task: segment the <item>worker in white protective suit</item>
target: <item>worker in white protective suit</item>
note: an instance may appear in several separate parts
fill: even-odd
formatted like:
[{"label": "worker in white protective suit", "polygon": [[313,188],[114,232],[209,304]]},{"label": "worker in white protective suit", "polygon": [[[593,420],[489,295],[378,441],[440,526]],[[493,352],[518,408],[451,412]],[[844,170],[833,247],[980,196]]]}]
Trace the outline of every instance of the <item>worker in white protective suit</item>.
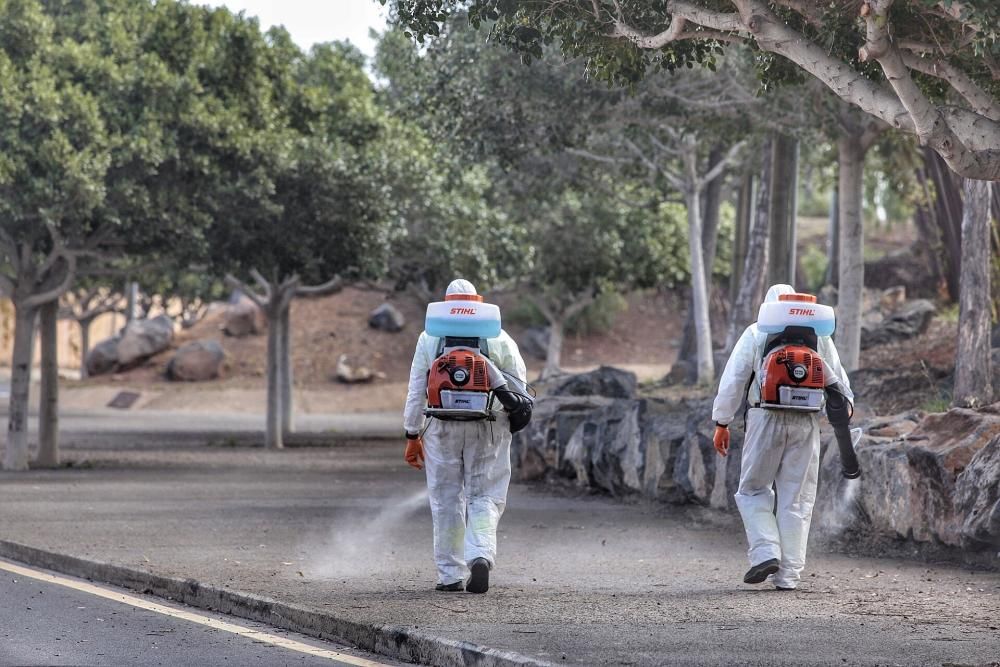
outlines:
[{"label": "worker in white protective suit", "polygon": [[[746,398],[748,405],[745,438],[742,451],[740,482],[735,498],[744,524],[749,545],[750,569],[743,578],[746,583],[761,584],[772,574],[775,588],[788,591],[797,587],[805,562],[808,536],[817,487],[820,452],[819,413],[761,408],[760,376],[767,336],[754,322],[742,333],[724,369],[713,408],[713,419],[716,424],[714,444],[720,456],[727,456],[729,447],[729,426]],[[828,384],[832,384],[853,404],[854,397],[834,343],[829,336],[818,336],[816,350],[823,359]],[[777,302],[779,295],[795,293],[790,285],[776,284],[767,291],[766,302]]]},{"label": "worker in white protective suit", "polygon": [[[490,573],[496,561],[498,523],[504,511],[511,474],[510,446],[512,438],[507,415],[497,411],[495,421],[447,421],[431,418],[425,432],[428,372],[438,353],[439,339],[422,332],[417,343],[411,367],[404,419],[407,442],[405,460],[418,470],[425,466],[433,523],[435,560],[438,572],[437,590],[484,593],[488,590]],[[488,357],[501,370],[526,383],[526,368],[516,343],[504,330],[499,336],[488,340]],[[456,279],[448,286],[446,295],[477,295],[475,287],[468,280]]]}]

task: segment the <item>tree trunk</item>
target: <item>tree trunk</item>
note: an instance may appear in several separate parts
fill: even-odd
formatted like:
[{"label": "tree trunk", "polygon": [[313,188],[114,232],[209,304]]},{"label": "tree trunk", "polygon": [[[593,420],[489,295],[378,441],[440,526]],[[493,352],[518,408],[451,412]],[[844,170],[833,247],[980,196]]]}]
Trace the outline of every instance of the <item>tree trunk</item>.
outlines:
[{"label": "tree trunk", "polygon": [[992,402],[993,391],[992,384],[990,327],[991,319],[990,281],[991,239],[990,220],[991,182],[966,179],[964,187],[964,211],[962,221],[962,268],[960,280],[960,303],[959,326],[953,406],[977,408]]},{"label": "tree trunk", "polygon": [[856,370],[859,364],[861,323],[863,312],[864,262],[863,252],[864,246],[862,209],[864,151],[859,133],[847,131],[838,139],[838,189],[840,218],[839,231],[840,247],[837,314],[837,347],[843,367],[848,372]]},{"label": "tree trunk", "polygon": [[[707,183],[704,189],[702,216],[703,223],[702,232],[703,255],[706,269],[706,278],[711,284],[717,247],[722,191],[725,179],[725,170],[719,176]],[[707,171],[713,169],[724,157],[724,152],[721,146],[717,145],[710,150],[708,158]]]},{"label": "tree trunk", "polygon": [[780,283],[793,284],[795,277],[796,260],[795,245],[795,218],[798,151],[798,140],[778,133],[774,138],[772,146],[772,172],[771,187],[769,256],[768,269],[768,283],[772,285]]},{"label": "tree trunk", "polygon": [[80,375],[81,379],[88,377],[88,373],[86,360],[90,349],[90,341],[91,329],[94,319],[92,318],[85,318],[77,321],[80,329],[81,342],[81,346],[80,350],[81,356]]},{"label": "tree trunk", "polygon": [[28,426],[29,399],[34,346],[34,338],[37,309],[15,302],[15,327],[12,360],[7,443],[3,459],[3,469],[8,470],[27,470],[29,461]]},{"label": "tree trunk", "polygon": [[279,367],[281,390],[282,427],[283,434],[287,435],[294,432],[293,373],[291,349],[290,304],[283,306],[280,318],[281,333],[280,342],[280,369]]},{"label": "tree trunk", "polygon": [[[277,294],[273,294],[265,310],[268,322],[267,357],[267,399],[265,444],[268,449],[283,449],[283,438],[282,417],[283,413],[281,397],[281,373],[282,328],[280,306],[281,297]],[[272,288],[277,293],[276,282]]]},{"label": "tree trunk", "polygon": [[549,338],[547,347],[545,365],[541,374],[542,379],[548,378],[561,372],[561,356],[564,338],[565,323],[566,315],[558,314],[549,318]]},{"label": "tree trunk", "polygon": [[771,157],[770,140],[762,149],[763,157],[757,193],[756,209],[748,240],[748,247],[738,293],[731,310],[725,348],[731,351],[745,328],[755,319],[756,309],[763,297],[768,263],[769,212],[770,208]]},{"label": "tree trunk", "polygon": [[57,329],[59,300],[52,300],[39,308],[39,317],[41,352],[41,378],[38,429],[39,445],[37,463],[39,467],[55,467],[59,465],[58,435],[59,418],[58,413],[58,340]]},{"label": "tree trunk", "polygon": [[828,263],[824,281],[826,285],[838,286],[839,280],[839,259],[840,255],[839,236],[839,198],[838,187],[834,186],[831,195],[827,244]]},{"label": "tree trunk", "polygon": [[736,300],[742,275],[744,263],[746,259],[748,240],[752,220],[753,204],[753,173],[747,173],[743,177],[738,193],[730,279],[730,305],[734,304]]},{"label": "tree trunk", "polygon": [[131,322],[135,318],[138,305],[139,295],[139,287],[137,282],[132,281],[127,284],[127,301],[125,319],[126,317],[126,325]]},{"label": "tree trunk", "polygon": [[923,152],[923,167],[917,170],[917,178],[923,188],[925,203],[918,208],[915,214],[915,221],[922,236],[928,239],[934,258],[945,281],[950,299],[958,302],[961,267],[961,227],[963,212],[961,179],[952,172],[941,157],[930,148],[924,147]]},{"label": "tree trunk", "polygon": [[696,346],[697,384],[708,385],[714,381],[714,364],[708,302],[707,272],[704,259],[704,250],[702,242],[702,222],[700,206],[700,193],[692,188],[686,194],[686,200],[689,231],[689,251],[691,262],[692,306]]},{"label": "tree trunk", "polygon": [[[703,204],[702,225],[702,255],[709,292],[711,288],[718,237],[722,188],[724,178],[722,174],[707,184],[700,200]],[[689,360],[696,356],[697,338],[695,332],[693,300],[693,288],[686,314],[681,342],[678,352],[678,359]],[[717,145],[711,150],[708,160],[708,169],[715,167],[723,158],[723,150]],[[693,371],[687,380],[694,383],[697,379]]]}]

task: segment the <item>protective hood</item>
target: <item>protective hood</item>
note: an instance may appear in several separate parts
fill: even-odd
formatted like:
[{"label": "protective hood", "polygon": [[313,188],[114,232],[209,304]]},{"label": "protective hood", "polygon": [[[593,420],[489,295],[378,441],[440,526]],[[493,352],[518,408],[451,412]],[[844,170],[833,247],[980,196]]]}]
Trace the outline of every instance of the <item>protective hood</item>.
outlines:
[{"label": "protective hood", "polygon": [[448,286],[446,292],[446,296],[461,295],[477,295],[477,291],[474,285],[470,281],[463,279],[454,279]]},{"label": "protective hood", "polygon": [[774,284],[768,290],[764,302],[769,303],[778,302],[780,295],[795,293],[794,287],[786,284]]}]

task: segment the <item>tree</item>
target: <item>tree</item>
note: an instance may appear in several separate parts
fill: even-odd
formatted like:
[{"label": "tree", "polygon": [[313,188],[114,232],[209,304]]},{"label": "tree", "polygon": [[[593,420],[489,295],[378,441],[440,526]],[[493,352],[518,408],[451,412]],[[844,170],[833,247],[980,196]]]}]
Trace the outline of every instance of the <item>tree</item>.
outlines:
[{"label": "tree", "polygon": [[[52,1],[16,0],[0,6],[0,237],[0,289],[11,296],[17,310],[8,439],[3,467],[22,470],[29,463],[26,424],[31,352],[36,311],[64,294],[81,274],[104,273],[105,266],[150,255],[193,256],[204,252],[205,228],[218,215],[232,190],[254,184],[254,173],[234,175],[232,167],[253,143],[254,131],[268,122],[263,96],[269,80],[249,63],[267,65],[264,41],[247,38],[260,32],[255,22],[221,11],[167,1],[154,4],[127,0]],[[42,432],[55,433],[53,409],[42,413]],[[56,367],[49,346],[42,365]]]},{"label": "tree", "polygon": [[91,328],[95,320],[106,314],[120,312],[123,295],[100,282],[83,280],[63,296],[62,305],[58,312],[59,318],[75,321],[79,327],[81,340],[80,353],[81,359],[80,376],[85,379],[88,374],[86,360],[91,347],[90,336]]},{"label": "tree", "polygon": [[748,233],[747,248],[739,285],[730,311],[725,348],[731,350],[747,326],[756,319],[754,309],[763,299],[766,285],[769,249],[771,181],[773,177],[771,139],[765,142],[762,152],[763,157],[757,189],[757,198]]},{"label": "tree", "polygon": [[[374,89],[362,68],[363,60],[358,52],[345,45],[321,45],[304,58],[283,33],[272,33],[275,44],[267,76],[284,84],[274,89],[272,101],[276,106],[273,125],[257,135],[255,144],[233,164],[233,175],[253,173],[252,187],[230,191],[230,217],[216,221],[208,233],[213,267],[260,306],[268,319],[267,408],[266,446],[282,448],[284,435],[292,429],[292,380],[289,309],[294,297],[327,295],[341,288],[347,278],[377,275],[384,270],[391,233],[378,168],[394,157],[380,151],[379,139],[384,122],[375,104]],[[240,273],[251,276],[257,289],[236,276]]]},{"label": "tree", "polygon": [[[845,0],[823,5],[795,0],[724,0],[671,0],[663,4],[642,0],[595,0],[569,3],[558,0],[495,2],[491,0],[392,0],[400,21],[419,38],[440,33],[441,23],[461,4],[475,25],[491,21],[493,38],[520,51],[528,59],[540,57],[543,43],[557,42],[566,55],[586,58],[595,76],[629,85],[644,77],[650,67],[676,68],[695,63],[713,64],[716,52],[730,44],[746,44],[761,52],[760,71],[766,85],[810,74],[851,105],[897,129],[912,134],[941,155],[953,170],[965,177],[992,180],[1000,179],[1000,106],[993,74],[1000,72],[997,62],[1000,9],[993,0],[948,0],[898,3],[893,0],[870,0],[859,4]],[[963,103],[961,107],[950,104],[946,90]],[[864,33],[857,29],[859,14]]]},{"label": "tree", "polygon": [[[600,189],[568,187],[549,203],[536,209],[530,224],[531,253],[532,261],[523,282],[523,290],[549,323],[549,340],[543,378],[560,372],[562,347],[566,325],[604,291],[625,291],[635,288],[670,285],[688,276],[681,268],[685,263],[685,235],[680,206],[662,202],[655,190],[633,185],[622,193],[628,204],[602,196]],[[630,202],[645,202],[637,206]]]},{"label": "tree", "polygon": [[[16,311],[7,445],[2,459],[5,470],[22,470],[28,467],[27,417],[33,345],[38,310],[56,301],[73,284],[80,259],[100,250],[114,225],[94,219],[103,202],[104,182],[111,158],[108,147],[113,141],[93,94],[74,81],[73,72],[59,65],[63,59],[77,57],[72,45],[60,44],[55,39],[53,25],[37,2],[23,0],[0,5],[0,212],[0,290],[10,298]],[[88,64],[106,67],[107,61]]]}]

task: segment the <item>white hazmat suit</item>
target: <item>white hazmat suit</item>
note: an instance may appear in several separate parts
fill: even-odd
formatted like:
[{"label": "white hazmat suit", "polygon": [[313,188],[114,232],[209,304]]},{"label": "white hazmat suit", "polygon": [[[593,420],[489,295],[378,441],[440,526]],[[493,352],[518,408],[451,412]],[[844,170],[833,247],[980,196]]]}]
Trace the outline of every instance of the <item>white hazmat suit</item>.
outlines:
[{"label": "white hazmat suit", "polygon": [[[759,381],[767,335],[759,330],[755,322],[745,330],[736,344],[723,372],[713,408],[713,421],[725,426],[732,422],[746,397],[749,405],[741,462],[740,484],[735,497],[746,530],[751,566],[773,559],[779,560],[779,568],[772,581],[777,587],[789,589],[797,587],[805,561],[808,536],[817,487],[820,449],[819,428],[819,413],[754,407],[760,403],[761,391]],[[826,378],[853,403],[854,397],[831,337],[819,336],[818,351],[826,366]],[[769,288],[765,301],[776,302],[779,295],[795,292],[791,286],[779,284]],[[775,492],[777,492],[777,510],[775,514]]]},{"label": "white hazmat suit", "polygon": [[[511,436],[507,414],[497,410],[495,421],[444,421],[432,418],[424,435],[424,460],[433,521],[435,558],[439,584],[447,585],[462,581],[468,576],[468,567],[475,559],[484,558],[493,568],[497,549],[496,529],[504,510],[511,473],[510,448]],[[411,368],[404,417],[404,427],[407,433],[419,433],[424,430],[428,370],[438,355],[440,339],[422,332],[418,340]],[[515,341],[502,330],[500,336],[488,340],[488,356],[498,368],[526,382],[526,368]],[[475,289],[468,281],[456,280],[449,286],[448,294],[475,294]]]}]

